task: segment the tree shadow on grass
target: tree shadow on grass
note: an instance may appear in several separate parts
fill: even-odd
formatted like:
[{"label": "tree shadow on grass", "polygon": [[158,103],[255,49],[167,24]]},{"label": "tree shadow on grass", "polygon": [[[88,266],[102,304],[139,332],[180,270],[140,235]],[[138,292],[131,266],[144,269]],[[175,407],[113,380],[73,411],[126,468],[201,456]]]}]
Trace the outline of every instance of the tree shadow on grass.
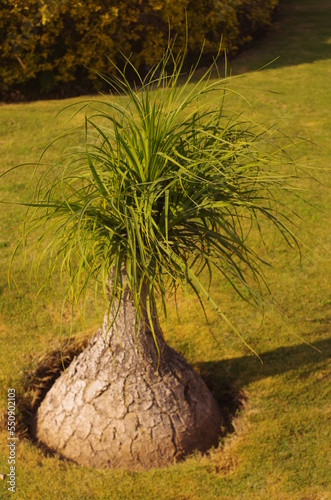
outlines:
[{"label": "tree shadow on grass", "polygon": [[229,65],[234,74],[244,73],[248,71],[254,71],[275,60],[267,69],[275,69],[288,66],[293,66],[304,63],[313,63],[314,61],[331,59],[331,2],[327,0],[286,0],[281,0],[269,33],[259,40],[254,41],[232,60]]},{"label": "tree shadow on grass", "polygon": [[303,343],[294,346],[282,347],[260,354],[263,364],[255,355],[247,355],[237,358],[213,361],[201,363],[197,363],[196,367],[217,400],[224,415],[226,426],[226,433],[233,432],[233,428],[232,421],[238,411],[242,406],[247,397],[245,395],[244,388],[252,382],[258,381],[264,378],[277,376],[293,370],[299,370],[305,373],[310,373],[312,367],[322,363],[331,357],[331,339],[317,341],[312,344],[319,352],[308,345]]}]

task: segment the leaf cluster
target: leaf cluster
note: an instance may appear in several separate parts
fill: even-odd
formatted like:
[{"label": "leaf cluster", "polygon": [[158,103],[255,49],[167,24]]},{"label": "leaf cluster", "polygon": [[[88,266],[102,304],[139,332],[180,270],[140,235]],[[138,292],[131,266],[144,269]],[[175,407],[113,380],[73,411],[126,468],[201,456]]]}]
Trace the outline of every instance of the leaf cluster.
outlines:
[{"label": "leaf cluster", "polygon": [[[297,244],[286,218],[281,215],[281,197],[276,194],[290,188],[294,172],[287,176],[285,167],[292,162],[285,149],[276,141],[275,131],[253,123],[237,113],[227,111],[225,105],[230,92],[227,78],[213,78],[213,65],[197,80],[194,67],[187,77],[182,76],[183,56],[175,58],[170,47],[160,61],[143,80],[136,71],[140,86],[132,88],[123,70],[120,77],[106,79],[114,95],[81,104],[74,114],[84,111],[84,126],[80,129],[84,144],[70,149],[40,175],[34,198],[27,212],[26,231],[42,230],[37,256],[50,258],[50,277],[60,262],[62,275],[69,276],[68,296],[78,304],[92,284],[97,295],[100,291],[112,307],[115,299],[121,299],[124,289],[128,286],[138,311],[146,308],[152,330],[152,314],[157,297],[162,298],[163,312],[167,315],[167,294],[183,288],[193,290],[202,305],[206,300],[230,326],[238,333],[214,301],[201,276],[206,269],[211,279],[214,272],[221,273],[244,299],[258,304],[262,299],[261,286],[265,283],[263,267],[267,264],[249,243],[250,230],[261,231],[263,221],[274,226],[290,245]],[[112,275],[112,285],[109,291],[109,276]],[[127,65],[136,70],[128,59]],[[143,290],[146,297],[142,303]]]}]

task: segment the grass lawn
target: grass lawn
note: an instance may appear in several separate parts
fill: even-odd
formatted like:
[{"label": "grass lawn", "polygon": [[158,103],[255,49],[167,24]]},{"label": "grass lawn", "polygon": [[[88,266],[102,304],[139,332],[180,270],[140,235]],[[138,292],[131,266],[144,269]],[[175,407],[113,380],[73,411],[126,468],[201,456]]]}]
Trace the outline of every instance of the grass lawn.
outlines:
[{"label": "grass lawn", "polygon": [[[230,415],[236,412],[231,431],[208,457],[195,456],[166,469],[138,472],[95,470],[78,466],[44,454],[27,436],[21,435],[16,446],[16,499],[171,499],[175,500],[238,499],[266,499],[313,500],[331,498],[331,397],[330,393],[331,281],[330,141],[331,131],[331,4],[323,0],[283,0],[270,36],[255,43],[230,64],[234,74],[257,69],[279,56],[273,64],[257,72],[251,72],[233,82],[232,87],[256,104],[249,113],[265,123],[279,122],[279,127],[292,137],[301,138],[292,153],[308,166],[322,169],[314,173],[320,183],[306,177],[299,182],[305,197],[315,208],[293,197],[283,200],[303,217],[297,232],[303,244],[302,262],[271,230],[266,235],[267,245],[276,268],[267,271],[279,315],[266,314],[262,324],[260,314],[243,303],[226,284],[215,280],[212,290],[218,302],[249,343],[261,356],[263,365],[226,326],[219,318],[210,313],[211,329],[218,342],[211,335],[194,300],[180,302],[180,322],[175,312],[170,315],[166,333],[169,343],[186,357],[206,379],[217,396],[227,401]],[[33,256],[29,251],[26,256],[27,265],[21,271],[19,259],[14,264],[17,288],[13,282],[8,288],[7,274],[11,255],[20,235],[24,210],[14,205],[0,205],[0,415],[0,474],[9,473],[6,422],[7,388],[15,388],[19,401],[23,401],[27,378],[38,366],[43,356],[60,346],[63,339],[60,335],[61,284],[53,302],[48,302],[43,294],[36,297],[37,286],[30,276],[29,262]],[[61,119],[54,119],[58,112],[69,100],[0,106],[0,173],[15,164],[36,160],[46,144],[58,133]],[[28,183],[32,172],[29,166],[0,178],[0,200],[25,201],[30,199],[33,187]],[[75,321],[72,333],[81,339],[98,328],[96,315],[89,310],[86,322]],[[0,499],[12,498],[5,480],[0,482]],[[238,108],[244,103],[234,96],[229,105]],[[69,334],[69,312],[65,317],[64,335]],[[16,413],[23,414],[19,404]]]}]

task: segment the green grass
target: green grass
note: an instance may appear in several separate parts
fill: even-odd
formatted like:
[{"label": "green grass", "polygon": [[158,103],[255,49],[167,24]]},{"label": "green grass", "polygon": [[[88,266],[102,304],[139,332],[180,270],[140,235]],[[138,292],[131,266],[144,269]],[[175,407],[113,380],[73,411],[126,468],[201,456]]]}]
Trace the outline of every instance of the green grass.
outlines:
[{"label": "green grass", "polygon": [[[262,121],[271,123],[277,120],[288,135],[308,138],[297,146],[297,157],[305,157],[311,166],[325,169],[317,174],[322,183],[306,179],[300,183],[306,190],[305,197],[318,207],[319,211],[297,200],[290,205],[305,218],[297,234],[310,249],[304,249],[302,264],[271,229],[267,239],[269,251],[278,268],[267,273],[277,306],[285,322],[266,313],[262,326],[259,313],[245,304],[222,282],[213,282],[213,293],[224,310],[264,361],[263,366],[211,310],[210,315],[211,327],[220,344],[215,343],[204,321],[196,301],[180,301],[180,322],[173,307],[168,320],[167,337],[170,343],[204,374],[215,390],[225,387],[244,392],[248,399],[233,423],[235,431],[208,457],[195,457],[167,469],[138,473],[115,471],[98,471],[73,465],[45,455],[25,437],[17,445],[17,499],[55,498],[76,499],[93,498],[116,499],[286,499],[331,499],[330,478],[330,372],[331,293],[330,180],[329,167],[331,160],[329,140],[331,129],[330,106],[331,50],[329,28],[331,21],[331,8],[326,1],[291,0],[283,3],[276,25],[269,37],[255,44],[232,63],[234,72],[257,68],[280,55],[278,61],[265,70],[247,75],[236,81],[235,88],[256,102],[255,112]],[[20,234],[24,210],[9,205],[0,207],[0,357],[1,411],[5,413],[7,388],[15,387],[18,392],[23,391],[25,371],[36,367],[38,358],[60,344],[61,285],[52,304],[42,296],[34,297],[37,287],[30,277],[28,265],[17,278],[18,289],[7,286],[7,274],[11,254]],[[0,172],[18,163],[35,160],[45,146],[57,133],[55,115],[69,101],[0,106]],[[33,187],[27,185],[31,170],[27,169],[26,175],[15,170],[9,177],[0,178],[1,200],[29,201]],[[0,433],[0,472],[8,473],[7,432]],[[98,321],[90,313],[87,324],[74,323],[74,333],[92,332]],[[0,498],[11,498],[4,480],[0,485]],[[317,352],[303,342],[313,343],[321,352]],[[233,100],[233,107],[239,106],[239,101]],[[69,315],[65,326],[69,329]]]}]

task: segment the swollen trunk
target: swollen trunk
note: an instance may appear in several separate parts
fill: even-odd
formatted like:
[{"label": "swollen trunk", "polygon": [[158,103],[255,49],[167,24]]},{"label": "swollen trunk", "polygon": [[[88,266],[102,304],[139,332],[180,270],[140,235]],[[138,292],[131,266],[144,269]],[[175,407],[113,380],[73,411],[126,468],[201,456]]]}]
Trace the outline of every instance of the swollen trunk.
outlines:
[{"label": "swollen trunk", "polygon": [[44,445],[79,464],[102,468],[106,467],[115,468],[139,469],[165,466],[184,457],[195,450],[205,451],[217,444],[220,431],[221,417],[217,404],[205,384],[181,356],[166,344],[155,319],[154,326],[160,353],[160,359],[144,312],[142,316],[139,331],[135,331],[136,310],[130,294],[127,289],[123,294],[119,311],[114,324],[109,328],[113,318],[106,315],[103,326],[90,341],[88,347],[74,360],[66,371],[57,379],[39,408],[37,418],[36,436]]}]

